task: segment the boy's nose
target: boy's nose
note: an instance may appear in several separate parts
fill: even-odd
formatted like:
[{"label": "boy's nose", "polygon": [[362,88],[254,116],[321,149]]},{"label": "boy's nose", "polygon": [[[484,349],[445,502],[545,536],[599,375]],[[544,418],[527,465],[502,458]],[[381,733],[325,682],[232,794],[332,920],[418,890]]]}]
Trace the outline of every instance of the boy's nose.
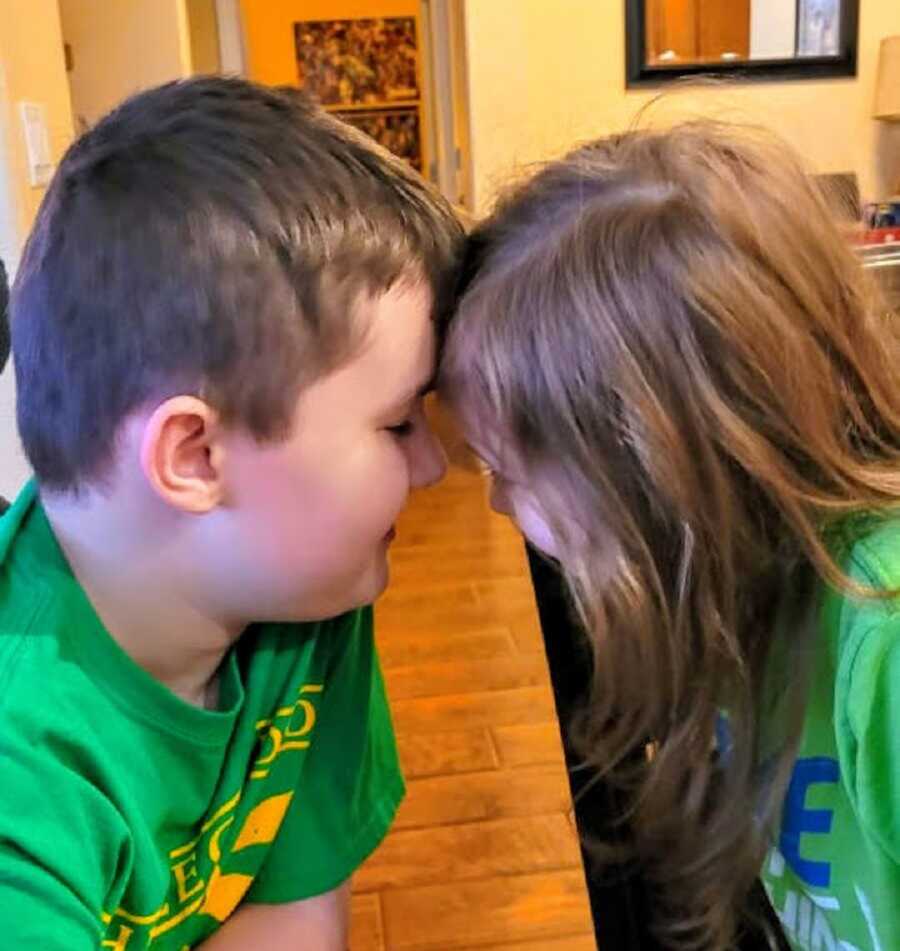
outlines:
[{"label": "boy's nose", "polygon": [[513,510],[509,502],[506,492],[498,483],[497,479],[493,478],[490,485],[489,496],[489,502],[493,511],[501,515],[513,517]]},{"label": "boy's nose", "polygon": [[447,457],[441,442],[429,428],[423,435],[414,460],[414,469],[411,480],[413,488],[422,488],[434,485],[443,479],[447,471]]}]

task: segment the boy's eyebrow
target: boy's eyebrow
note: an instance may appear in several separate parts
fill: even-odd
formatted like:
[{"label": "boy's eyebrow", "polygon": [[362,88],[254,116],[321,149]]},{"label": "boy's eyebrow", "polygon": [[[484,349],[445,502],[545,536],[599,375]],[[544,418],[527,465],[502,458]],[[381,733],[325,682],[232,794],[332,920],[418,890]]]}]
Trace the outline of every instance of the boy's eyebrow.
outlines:
[{"label": "boy's eyebrow", "polygon": [[405,392],[401,397],[393,402],[393,406],[403,406],[415,399],[423,397],[435,389],[436,376],[433,373],[429,378],[418,386],[409,391]]}]

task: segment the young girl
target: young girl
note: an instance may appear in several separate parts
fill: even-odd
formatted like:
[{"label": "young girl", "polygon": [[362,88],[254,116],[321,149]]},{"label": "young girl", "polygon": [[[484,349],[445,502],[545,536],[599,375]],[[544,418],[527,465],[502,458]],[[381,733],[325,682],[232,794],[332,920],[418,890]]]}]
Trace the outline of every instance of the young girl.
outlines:
[{"label": "young girl", "polygon": [[492,470],[494,508],[511,516],[531,542],[561,564],[593,650],[593,694],[581,726],[584,759],[626,791],[633,852],[653,887],[656,929],[667,947],[698,949],[730,948],[746,891],[760,874],[794,948],[893,951],[900,946],[900,603],[900,360],[894,329],[801,161],[761,131],[694,121],[665,131],[636,131],[595,142],[550,165],[507,197],[472,237],[463,298],[447,339],[439,388],[458,413],[470,444]]}]

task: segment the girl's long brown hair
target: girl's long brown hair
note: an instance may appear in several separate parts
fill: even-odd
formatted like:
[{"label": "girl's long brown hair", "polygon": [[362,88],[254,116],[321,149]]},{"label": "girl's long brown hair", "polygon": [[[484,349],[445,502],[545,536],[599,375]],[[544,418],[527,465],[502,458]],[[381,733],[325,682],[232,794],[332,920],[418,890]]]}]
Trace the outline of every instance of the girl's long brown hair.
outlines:
[{"label": "girl's long brown hair", "polygon": [[[654,887],[656,930],[668,947],[718,950],[732,945],[739,926],[739,906],[759,866],[784,787],[802,717],[802,676],[814,635],[819,581],[865,596],[842,571],[828,534],[851,515],[887,512],[900,501],[900,355],[892,326],[800,159],[762,130],[697,120],[662,131],[635,131],[597,141],[546,167],[506,197],[471,237],[468,285],[448,335],[439,386],[483,442],[493,438],[493,456],[515,459],[554,529],[562,566],[593,652],[593,690],[580,728],[585,762],[627,793],[631,852]],[[777,681],[794,693],[794,711],[782,717],[776,781],[761,784],[763,698]],[[715,756],[718,715],[726,716],[731,742]],[[634,758],[633,750],[649,740],[656,755]]]}]

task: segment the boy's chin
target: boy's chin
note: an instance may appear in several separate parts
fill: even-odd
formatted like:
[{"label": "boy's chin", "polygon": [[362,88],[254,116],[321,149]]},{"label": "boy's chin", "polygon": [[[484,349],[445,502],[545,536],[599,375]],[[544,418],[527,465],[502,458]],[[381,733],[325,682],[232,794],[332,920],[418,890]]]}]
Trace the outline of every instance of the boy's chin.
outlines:
[{"label": "boy's chin", "polygon": [[373,564],[369,571],[360,577],[355,584],[345,585],[341,589],[319,598],[314,605],[307,599],[280,613],[279,623],[299,623],[320,621],[339,616],[348,612],[371,604],[381,596],[388,586],[389,574],[387,559],[383,558],[380,563]]},{"label": "boy's chin", "polygon": [[387,558],[383,558],[380,564],[376,566],[370,584],[370,590],[369,595],[362,604],[371,604],[384,594],[388,586],[390,578],[390,571]]}]

